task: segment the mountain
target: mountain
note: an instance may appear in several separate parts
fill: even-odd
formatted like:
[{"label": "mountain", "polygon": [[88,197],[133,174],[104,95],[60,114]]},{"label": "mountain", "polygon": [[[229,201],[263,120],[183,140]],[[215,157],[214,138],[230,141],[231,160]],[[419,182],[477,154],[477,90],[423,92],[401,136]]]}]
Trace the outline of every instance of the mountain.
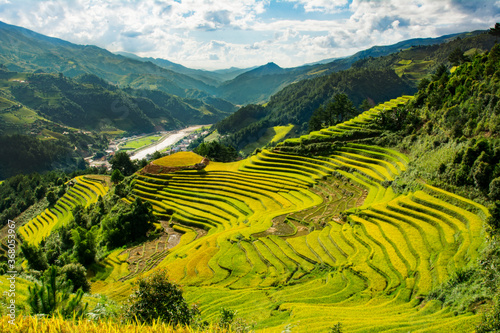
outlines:
[{"label": "mountain", "polygon": [[[48,273],[76,271],[80,287],[104,296],[100,307],[113,309],[121,302],[125,311],[112,318],[132,317],[150,310],[157,317],[159,299],[170,304],[183,300],[179,308],[200,315],[189,329],[199,331],[199,321],[207,321],[202,330],[209,332],[245,327],[260,331],[341,332],[425,331],[430,332],[498,332],[500,309],[499,239],[500,233],[500,189],[499,92],[500,48],[497,44],[489,53],[466,58],[450,73],[442,65],[435,74],[423,80],[415,96],[401,96],[374,107],[351,120],[286,141],[273,148],[264,149],[243,160],[226,163],[213,162],[189,151],[157,158],[133,175],[135,167],[127,171],[130,176],[118,180],[127,163],[114,163],[113,175],[74,175],[56,174],[21,176],[6,180],[0,187],[0,214],[4,221],[16,220],[26,265],[25,276],[41,276],[45,287]],[[361,69],[348,69],[349,81],[336,72],[328,80],[361,83],[355,80]],[[143,332],[175,330],[160,323],[150,326],[138,322]],[[80,325],[73,331],[84,331],[86,323],[60,319],[54,325]],[[35,202],[40,207],[21,220],[14,217]],[[0,245],[0,259],[8,259],[7,232]],[[134,323],[115,328],[126,333],[135,330]],[[247,106],[248,113],[256,115],[263,106]],[[172,294],[171,280],[185,288]],[[18,301],[28,302],[34,288],[30,288],[30,296],[20,293]],[[110,328],[108,318],[92,325]],[[24,289],[35,282],[18,278]],[[32,313],[49,312],[34,304]],[[60,273],[61,281],[70,281],[68,274]],[[397,74],[385,67],[386,77]],[[35,318],[25,325],[42,323]],[[0,291],[9,289],[5,282]],[[134,281],[142,288],[138,293]],[[313,90],[310,99],[319,93]]]},{"label": "mountain", "polygon": [[126,52],[115,52],[117,54],[137,60],[145,62],[150,62],[163,68],[193,77],[209,85],[217,86],[223,82],[232,79],[241,74],[254,68],[243,69],[231,67],[233,68],[212,71],[192,69],[165,59],[148,57],[140,57],[134,54]]},{"label": "mountain", "polygon": [[273,63],[269,63],[256,68],[239,75],[232,80],[224,82],[218,89],[218,95],[222,98],[237,104],[263,103],[268,100],[271,95],[292,82],[294,76],[286,70]]},{"label": "mountain", "polygon": [[[420,80],[431,75],[441,64],[446,63],[451,67],[448,61],[449,56],[456,48],[470,55],[488,50],[495,44],[496,38],[488,34],[475,32],[458,36],[446,36],[436,40],[449,42],[439,44],[435,44],[436,39],[415,40],[407,43],[398,43],[399,48],[418,42],[430,44],[415,46],[384,56],[374,57],[365,55],[386,52],[374,47],[369,51],[325,65],[323,73],[331,71],[335,66],[339,68],[350,67],[349,69],[303,80],[287,85],[270,97],[263,108],[243,108],[215,125],[220,134],[226,135],[225,141],[240,150],[263,137],[269,128],[277,126],[295,125],[298,133],[304,134],[307,130],[307,124],[314,110],[321,106],[325,106],[334,98],[335,94],[346,93],[355,106],[359,106],[366,98],[372,105],[405,94],[413,94]],[[280,69],[271,64],[253,72],[264,75],[246,73],[233,80],[232,87],[244,87],[246,82],[259,82],[259,88],[264,86],[271,90],[275,79],[282,76],[281,82],[300,77],[300,68],[293,69]],[[234,95],[224,96],[230,100],[239,92],[235,88]],[[273,71],[277,74],[265,75],[265,73]],[[260,95],[262,101],[266,100],[264,95]],[[257,93],[257,90],[250,90],[250,93]],[[322,67],[310,66],[317,70]]]},{"label": "mountain", "polygon": [[55,38],[45,36],[29,30],[0,22],[0,61],[10,70],[20,72],[27,72],[40,71],[52,73],[61,73],[69,77],[75,77],[82,74],[93,74],[115,84],[140,88],[154,88],[183,97],[188,90],[201,90],[209,93],[213,92],[213,87],[192,77],[158,66],[149,61],[145,62],[114,54],[99,47],[88,45],[77,45]]},{"label": "mountain", "polygon": [[307,80],[303,80],[287,86],[277,93],[273,95],[265,106],[255,106],[249,105],[239,110],[215,125],[220,134],[225,135],[224,142],[231,145],[240,150],[263,136],[268,128],[278,126],[295,125],[299,133],[307,131],[307,124],[314,110],[332,101],[336,94],[346,93],[355,106],[360,105],[365,98],[375,104],[406,94],[413,94],[416,90],[409,81],[400,77],[392,69],[365,69],[354,68]]},{"label": "mountain", "polygon": [[[422,38],[406,40],[392,45],[384,46],[375,46],[369,49],[358,52],[354,55],[338,59],[324,60],[314,64],[307,65],[291,68],[279,69],[276,65],[271,63],[242,74],[230,81],[228,81],[221,85],[218,90],[218,96],[240,105],[252,103],[264,103],[273,95],[289,84],[305,79],[309,79],[348,69],[357,61],[374,57],[379,57],[399,52],[410,47],[432,45],[437,45],[448,42],[455,39],[462,39],[479,35],[485,31],[475,31],[449,35],[436,38]],[[251,73],[262,73],[262,75],[256,76]],[[494,40],[493,36],[489,36],[490,41]],[[489,49],[490,45],[482,48]]]},{"label": "mountain", "polygon": [[[20,104],[35,113],[32,117],[39,117],[65,126],[97,132],[107,129],[117,129],[133,133],[153,132],[159,130],[173,130],[185,125],[208,124],[221,120],[236,110],[230,103],[217,103],[223,110],[197,99],[181,98],[161,91],[139,90],[130,88],[121,89],[92,74],[83,74],[75,78],[68,78],[61,74],[30,74],[13,72],[3,69],[0,73],[1,95],[6,100],[0,107],[4,113],[15,105]],[[8,126],[14,116],[11,111],[11,117],[6,119],[0,128],[0,135],[2,127]],[[16,133],[22,133],[27,131],[20,128]],[[212,103],[217,104],[215,98]]]},{"label": "mountain", "polygon": [[164,59],[142,58],[129,53],[115,54],[95,46],[87,45],[76,45],[60,39],[45,36],[29,30],[0,22],[0,60],[8,69],[19,72],[41,71],[52,73],[61,73],[69,77],[75,77],[81,74],[93,74],[122,87],[130,87],[140,89],[155,89],[182,97],[202,96],[202,100],[215,97],[222,98],[234,104],[241,105],[252,103],[264,103],[274,94],[291,83],[324,75],[350,68],[355,61],[390,54],[416,45],[433,45],[446,42],[452,39],[464,38],[482,33],[477,32],[449,35],[437,38],[413,39],[387,46],[376,46],[351,56],[325,63],[288,68],[281,68],[275,64],[271,63],[255,68],[247,69],[231,69],[215,71],[209,71],[190,69]]}]

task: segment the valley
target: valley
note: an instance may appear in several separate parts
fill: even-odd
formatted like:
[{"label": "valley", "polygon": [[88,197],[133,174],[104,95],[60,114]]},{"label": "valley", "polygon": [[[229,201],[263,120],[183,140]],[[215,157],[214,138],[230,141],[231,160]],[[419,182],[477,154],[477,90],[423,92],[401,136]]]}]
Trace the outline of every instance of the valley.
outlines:
[{"label": "valley", "polygon": [[[391,45],[374,47],[345,57],[287,69],[270,62],[263,66],[215,71],[194,70],[161,58],[137,56],[127,52],[116,54],[95,46],[73,44],[0,22],[0,202],[0,314],[0,332],[68,331],[177,332],[490,332],[500,329],[500,251],[500,93],[500,24],[493,29],[421,39],[412,39]],[[9,300],[9,274],[16,274],[16,298]],[[16,325],[9,324],[10,303],[15,304]]]},{"label": "valley", "polygon": [[[196,126],[192,126],[181,130],[177,132],[168,134],[159,139],[158,142],[153,144],[148,147],[140,148],[131,155],[131,160],[139,160],[145,158],[149,155],[151,155],[156,151],[165,151],[169,147],[175,144],[183,139],[187,137],[194,131],[200,129],[205,126],[201,125]],[[190,142],[187,138],[184,148],[185,149]]]}]

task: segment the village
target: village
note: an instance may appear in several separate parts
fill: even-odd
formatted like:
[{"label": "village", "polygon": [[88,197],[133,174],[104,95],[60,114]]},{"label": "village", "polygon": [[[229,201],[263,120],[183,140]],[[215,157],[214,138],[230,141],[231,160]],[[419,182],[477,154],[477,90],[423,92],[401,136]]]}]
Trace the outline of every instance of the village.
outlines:
[{"label": "village", "polygon": [[[130,155],[132,160],[139,160],[144,158],[147,160],[151,158],[155,151],[159,151],[163,154],[168,155],[180,151],[187,151],[189,146],[192,141],[197,139],[201,136],[208,134],[208,131],[200,126],[194,126],[178,131],[163,131],[152,133],[135,135],[128,137],[124,137],[111,140],[103,156],[96,157],[96,153],[92,156],[85,158],[90,167],[95,167],[100,168],[104,167],[108,170],[111,170],[110,159],[119,151],[125,151]],[[127,144],[136,143],[136,145],[130,145],[135,148],[124,148]],[[148,143],[147,138],[153,138]]]}]

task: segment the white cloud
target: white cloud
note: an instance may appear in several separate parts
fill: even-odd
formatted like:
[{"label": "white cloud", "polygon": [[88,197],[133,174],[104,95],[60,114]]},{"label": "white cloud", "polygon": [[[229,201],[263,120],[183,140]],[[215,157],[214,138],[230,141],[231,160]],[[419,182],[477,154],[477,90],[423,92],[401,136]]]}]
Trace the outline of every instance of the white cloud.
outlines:
[{"label": "white cloud", "polygon": [[[500,20],[500,1],[426,0],[275,0],[272,7],[269,0],[160,0],[150,1],[130,0],[126,1],[112,0],[18,0],[14,1],[0,0],[0,20],[80,44],[93,44],[115,51],[130,51],[142,56],[161,57],[187,66],[199,68],[207,67],[216,68],[235,66],[244,67],[263,64],[273,61],[284,67],[296,66],[321,59],[348,55],[374,45],[391,44],[408,38],[433,37],[449,33],[488,28]],[[287,3],[296,3],[296,13],[288,19],[274,18],[270,8]],[[302,13],[302,17],[296,17],[298,12]]]},{"label": "white cloud", "polygon": [[301,4],[306,12],[313,12],[318,11],[322,12],[335,13],[339,11],[340,9],[348,4],[348,0],[284,0],[289,2]]}]

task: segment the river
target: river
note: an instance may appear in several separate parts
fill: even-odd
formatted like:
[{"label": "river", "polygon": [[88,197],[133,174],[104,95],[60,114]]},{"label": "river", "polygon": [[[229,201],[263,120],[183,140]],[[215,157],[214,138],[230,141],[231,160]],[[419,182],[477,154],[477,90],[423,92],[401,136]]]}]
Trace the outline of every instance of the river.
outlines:
[{"label": "river", "polygon": [[131,160],[139,160],[144,158],[148,155],[152,154],[156,151],[161,151],[169,146],[174,144],[197,129],[208,125],[198,125],[196,126],[192,126],[181,130],[175,133],[170,134],[163,138],[157,143],[155,145],[149,146],[143,149],[136,152],[131,156]]}]

